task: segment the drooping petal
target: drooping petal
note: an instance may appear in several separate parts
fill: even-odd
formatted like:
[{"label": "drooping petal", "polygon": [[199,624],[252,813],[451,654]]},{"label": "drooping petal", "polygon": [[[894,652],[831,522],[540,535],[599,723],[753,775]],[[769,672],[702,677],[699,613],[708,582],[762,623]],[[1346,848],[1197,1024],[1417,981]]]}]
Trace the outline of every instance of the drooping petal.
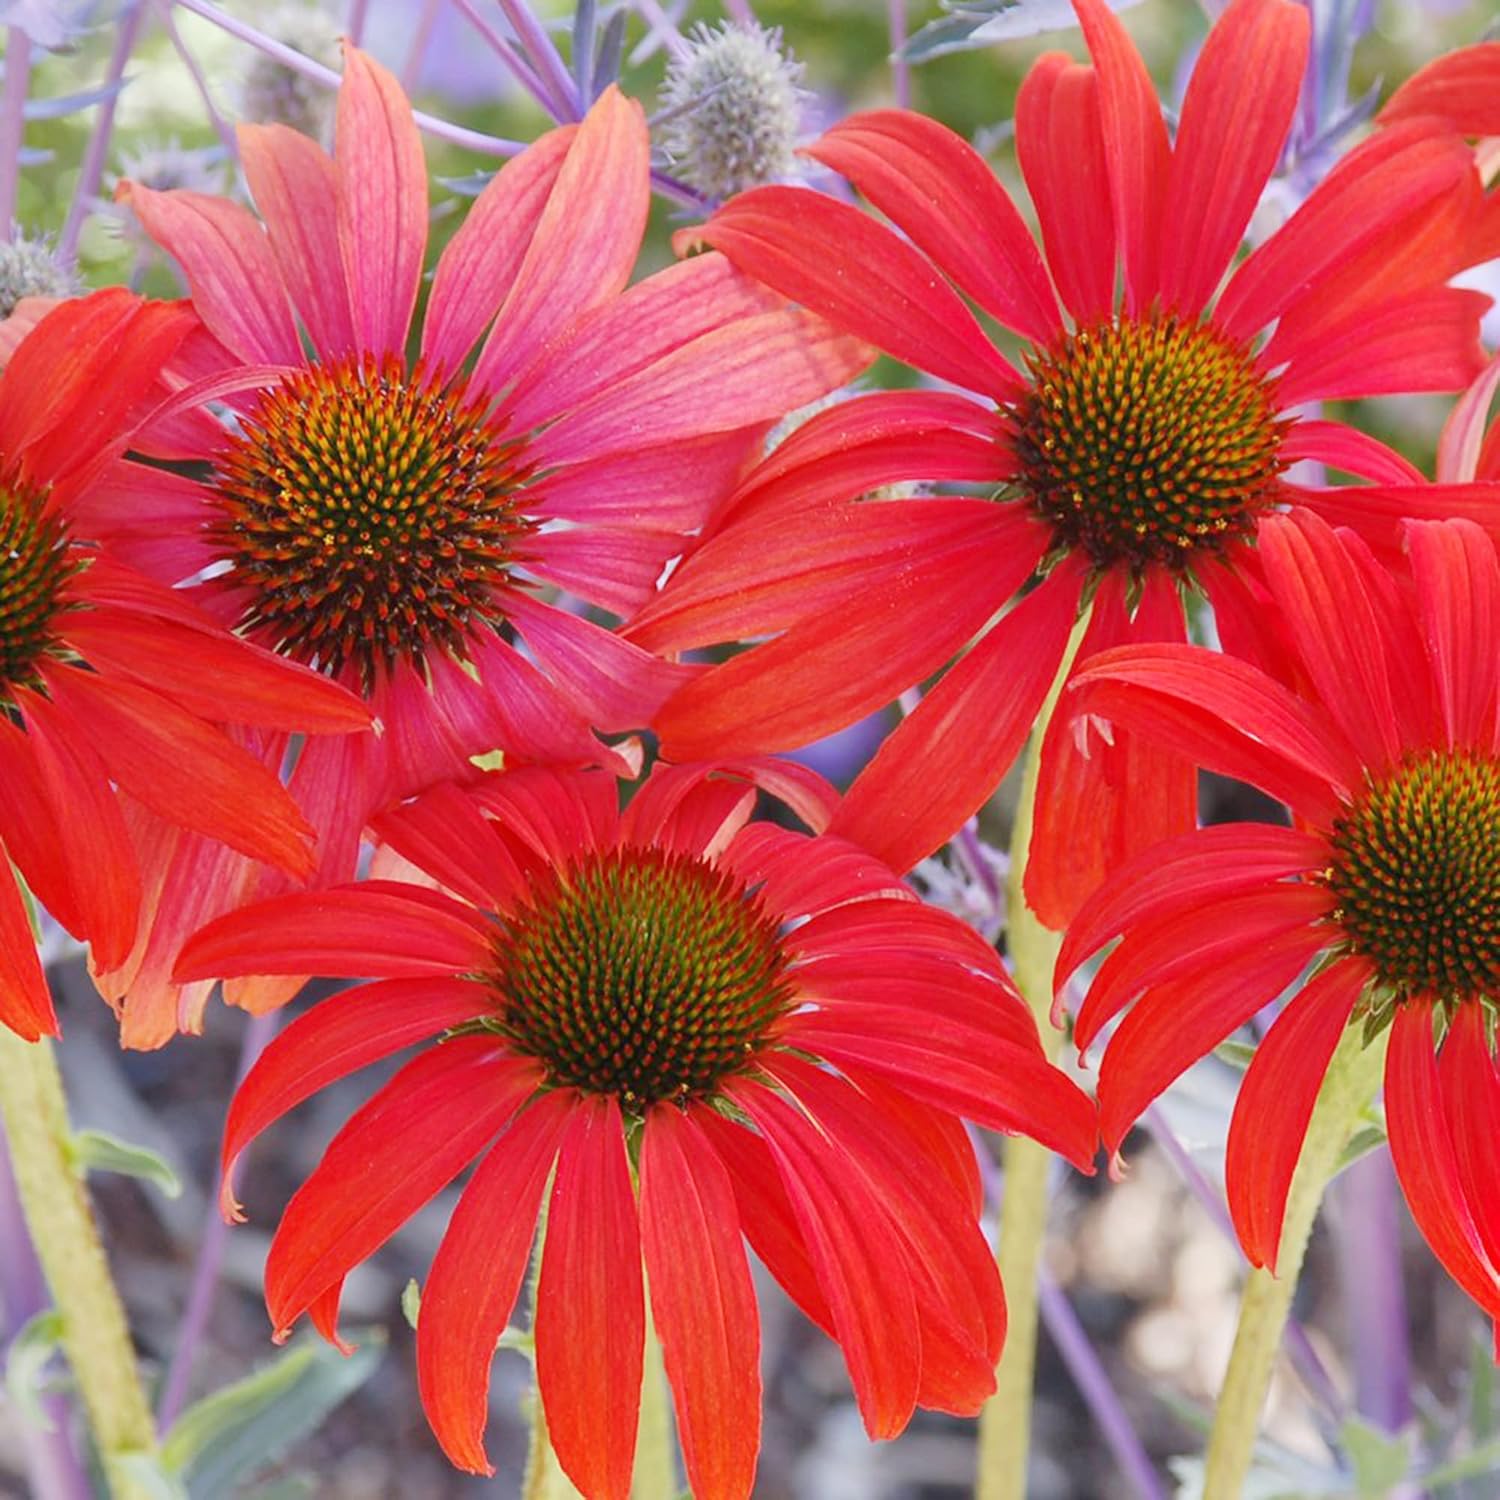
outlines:
[{"label": "drooping petal", "polygon": [[890,736],[851,786],[831,830],[870,850],[898,871],[905,871],[945,842],[990,796],[1023,745],[1062,660],[1067,639],[1076,618],[1082,583],[1081,570],[1068,566],[1027,596],[955,665]]},{"label": "drooping petal", "polygon": [[1493,541],[1475,525],[1461,519],[1448,522],[1414,521],[1407,524],[1406,539],[1417,590],[1417,607],[1449,745],[1457,747],[1488,749],[1496,742],[1498,672],[1493,646],[1500,629],[1500,569]]},{"label": "drooping petal", "polygon": [[1266,941],[1257,948],[1218,961],[1210,972],[1178,978],[1158,986],[1138,1000],[1109,1041],[1099,1069],[1100,1128],[1106,1150],[1115,1152],[1145,1107],[1185,1070],[1206,1055],[1286,987],[1327,940],[1326,930],[1309,925]]},{"label": "drooping petal", "polygon": [[402,355],[421,277],[427,239],[428,207],[426,168],[409,101],[395,77],[356,46],[345,47],[344,78],[338,93],[335,154],[338,241],[355,340],[363,352]]},{"label": "drooping petal", "polygon": [[295,1020],[266,1047],[236,1091],[229,1110],[221,1150],[222,1183],[220,1205],[227,1217],[240,1218],[234,1195],[233,1172],[237,1158],[256,1137],[278,1119],[328,1085],[376,1061],[485,1013],[489,999],[483,987],[459,979],[387,979],[351,988],[325,1000]]},{"label": "drooping petal", "polygon": [[1076,715],[1087,713],[1160,739],[1201,766],[1256,786],[1314,821],[1328,821],[1362,783],[1360,762],[1335,728],[1282,685],[1236,659],[1193,646],[1127,646],[1098,654],[1076,672],[1057,711]]},{"label": "drooping petal", "polygon": [[245,363],[296,366],[304,363],[287,294],[263,229],[247,209],[224,198],[182,190],[158,192],[135,182],[122,183],[117,195],[136,213],[145,229],[182,267],[196,310],[210,332]]},{"label": "drooping petal", "polygon": [[29,918],[13,874],[5,860],[6,849],[0,844],[0,1022],[29,1042],[36,1042],[43,1036],[59,1036],[60,1031]]},{"label": "drooping petal", "polygon": [[1438,1063],[1435,1057],[1432,1010],[1428,1004],[1408,1002],[1396,1008],[1386,1061],[1384,1097],[1392,1160],[1409,1208],[1427,1243],[1449,1274],[1492,1318],[1500,1316],[1500,1269],[1489,1259],[1468,1203],[1457,1151],[1444,1106]]},{"label": "drooping petal", "polygon": [[457,1175],[500,1130],[535,1088],[540,1075],[534,1063],[507,1055],[492,1036],[465,1036],[448,1041],[411,1061],[338,1131],[317,1167],[290,1201],[270,1246],[265,1271],[267,1305],[276,1334],[283,1336],[316,1299],[374,1252]]},{"label": "drooping petal", "polygon": [[911,1278],[901,1240],[888,1211],[861,1173],[851,1170],[840,1153],[799,1111],[764,1086],[738,1081],[729,1087],[734,1099],[759,1128],[778,1169],[834,1325],[866,1428],[872,1437],[893,1437],[905,1427],[915,1406],[921,1375],[920,1333]]},{"label": "drooping petal", "polygon": [[772,186],[753,189],[734,198],[701,227],[682,233],[721,252],[744,271],[856,337],[917,368],[962,387],[1006,401],[1025,392],[1019,373],[989,340],[967,306],[918,251],[855,207],[804,189]]},{"label": "drooping petal", "polygon": [[228,914],[203,928],[184,948],[176,972],[181,979],[263,974],[320,974],[328,976],[414,978],[462,975],[482,967],[489,952],[484,920],[444,895],[414,885],[368,880],[358,885],[282,896]]},{"label": "drooping petal", "polygon": [[1047,53],[1030,67],[1017,95],[1015,125],[1017,155],[1039,219],[1048,264],[1064,303],[1077,322],[1086,324],[1105,319],[1112,309],[1116,271],[1115,238],[1109,172],[1104,150],[1096,72],[1061,53]]},{"label": "drooping petal", "polygon": [[511,288],[577,131],[571,124],[547,132],[501,168],[476,199],[438,261],[421,337],[423,358],[440,370],[457,371]]},{"label": "drooping petal", "polygon": [[310,874],[313,866],[308,823],[273,773],[220,731],[154,691],[120,679],[64,667],[43,674],[56,704],[78,722],[88,724],[111,778],[161,817],[217,838],[245,854],[298,875]]},{"label": "drooping petal", "polygon": [[1047,343],[1063,331],[1056,301],[1032,237],[1015,206],[987,163],[964,139],[934,119],[908,110],[874,110],[854,115],[836,124],[804,152],[847,178],[969,296],[1005,326],[1036,342]]},{"label": "drooping petal", "polygon": [[1146,312],[1158,290],[1164,207],[1171,170],[1171,153],[1156,89],[1139,54],[1120,21],[1101,0],[1073,0],[1097,73],[1101,126],[1124,273],[1126,307],[1133,315]]},{"label": "drooping petal", "polygon": [[[54,919],[82,941],[88,925],[74,891],[74,868],[53,808],[55,802],[28,737],[7,718],[0,715],[0,783],[7,793],[0,801],[0,844],[9,860],[18,867],[33,894]],[[87,867],[75,873],[87,875]]]},{"label": "drooping petal", "polygon": [[1323,1077],[1371,970],[1363,960],[1346,957],[1312,978],[1283,1011],[1257,1047],[1238,1093],[1228,1135],[1225,1176],[1229,1206],[1240,1241],[1252,1264],[1275,1271],[1288,1193]]},{"label": "drooping petal", "polygon": [[264,221],[268,242],[282,281],[321,358],[330,361],[358,349],[340,249],[336,166],[326,152],[311,138],[280,124],[243,124],[238,131],[240,157],[252,197]]},{"label": "drooping petal", "polygon": [[475,1474],[494,1474],[483,1447],[490,1378],[497,1341],[510,1319],[529,1260],[542,1196],[577,1097],[568,1090],[543,1094],[515,1117],[476,1170],[449,1222],[424,1286],[417,1335],[418,1384],[424,1411],[445,1453],[456,1466]]},{"label": "drooping petal", "polygon": [[560,1467],[583,1493],[601,1500],[628,1500],[636,1438],[645,1328],[639,1221],[619,1106],[613,1097],[594,1095],[578,1101],[562,1136],[551,1199],[534,1322],[538,1390]]},{"label": "drooping petal", "polygon": [[1280,155],[1297,103],[1307,54],[1310,25],[1307,9],[1283,0],[1234,0],[1212,27],[1193,68],[1176,137],[1162,222],[1174,227],[1162,240],[1160,274],[1163,300],[1194,318],[1208,301],[1233,256]]},{"label": "drooping petal", "polygon": [[[1439,1057],[1439,1078],[1464,1197],[1491,1267],[1500,1267],[1500,1077],[1490,1040],[1484,1006],[1471,1000],[1460,1003]],[[1496,1275],[1496,1295],[1500,1301],[1500,1275]]]},{"label": "drooping petal", "polygon": [[496,393],[529,365],[538,353],[582,314],[621,293],[636,262],[649,204],[649,140],[642,108],[612,85],[600,96],[578,127],[472,376],[475,389]]},{"label": "drooping petal", "polygon": [[664,1103],[650,1110],[643,1131],[639,1171],[641,1232],[654,1324],[661,1340],[690,1489],[697,1495],[747,1500],[753,1484],[760,1441],[761,1396],[759,1319],[730,1175],[691,1112]]},{"label": "drooping petal", "polygon": [[1322,869],[1328,863],[1329,847],[1325,840],[1305,831],[1262,824],[1222,824],[1186,833],[1136,855],[1079,910],[1064,937],[1055,969],[1055,984],[1059,991],[1084,960],[1110,939],[1126,931],[1138,931],[1173,912],[1251,890],[1287,877]]}]

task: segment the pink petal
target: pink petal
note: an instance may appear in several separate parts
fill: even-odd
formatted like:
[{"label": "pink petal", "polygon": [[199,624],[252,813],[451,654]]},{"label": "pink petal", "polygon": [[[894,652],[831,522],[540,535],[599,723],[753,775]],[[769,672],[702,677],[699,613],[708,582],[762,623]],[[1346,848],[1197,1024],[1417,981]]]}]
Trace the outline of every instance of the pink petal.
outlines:
[{"label": "pink petal", "polygon": [[345,47],[344,78],[338,94],[335,153],[338,239],[355,340],[362,351],[402,356],[421,277],[428,227],[427,177],[421,145],[409,103],[398,81],[384,68],[355,46]]}]

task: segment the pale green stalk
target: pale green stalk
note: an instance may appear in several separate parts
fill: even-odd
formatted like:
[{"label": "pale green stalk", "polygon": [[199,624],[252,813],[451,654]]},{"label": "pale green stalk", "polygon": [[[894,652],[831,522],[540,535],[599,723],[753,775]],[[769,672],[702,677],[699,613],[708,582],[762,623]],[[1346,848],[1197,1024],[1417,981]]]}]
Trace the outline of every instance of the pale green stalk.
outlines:
[{"label": "pale green stalk", "polygon": [[[1001,1210],[997,1254],[1007,1302],[1006,1340],[996,1372],[997,1389],[980,1414],[976,1500],[1024,1500],[1038,1324],[1037,1276],[1046,1227],[1051,1153],[1020,1135],[1006,1138],[1003,1148],[1004,1194]],[[1075,625],[1057,675],[1031,734],[1012,834],[1007,894],[1007,946],[1015,982],[1037,1019],[1043,1048],[1049,1060],[1056,1059],[1063,1037],[1050,1023],[1052,976],[1062,936],[1043,925],[1024,900],[1024,880],[1031,839],[1042,742],[1087,624],[1087,610]]]},{"label": "pale green stalk", "polygon": [[0,1025],[0,1104],[27,1226],[62,1323],[62,1342],[99,1452],[111,1495],[117,1500],[150,1500],[152,1490],[124,1461],[155,1456],[155,1427],[139,1381],[129,1328],[98,1234],[84,1184],[69,1152],[70,1133],[62,1084],[51,1042],[28,1043]]},{"label": "pale green stalk", "polygon": [[1246,1280],[1234,1344],[1218,1403],[1207,1456],[1204,1500],[1239,1500],[1248,1474],[1261,1414],[1311,1232],[1325,1190],[1381,1081],[1388,1031],[1368,1046],[1364,1044],[1362,1021],[1348,1026],[1326,1072],[1289,1193],[1275,1276],[1262,1269],[1253,1269]]},{"label": "pale green stalk", "polygon": [[662,1350],[648,1311],[645,1357],[631,1500],[673,1500],[682,1490],[676,1472],[675,1449],[669,1407],[668,1391]]}]

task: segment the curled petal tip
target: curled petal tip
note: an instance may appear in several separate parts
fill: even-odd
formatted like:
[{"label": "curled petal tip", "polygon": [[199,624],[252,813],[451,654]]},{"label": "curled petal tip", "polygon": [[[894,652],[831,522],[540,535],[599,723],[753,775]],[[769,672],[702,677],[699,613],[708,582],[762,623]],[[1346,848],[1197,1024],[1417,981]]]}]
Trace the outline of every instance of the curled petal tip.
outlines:
[{"label": "curled petal tip", "polygon": [[1117,1146],[1110,1150],[1108,1173],[1111,1182],[1118,1183],[1125,1181],[1129,1173],[1129,1168]]}]

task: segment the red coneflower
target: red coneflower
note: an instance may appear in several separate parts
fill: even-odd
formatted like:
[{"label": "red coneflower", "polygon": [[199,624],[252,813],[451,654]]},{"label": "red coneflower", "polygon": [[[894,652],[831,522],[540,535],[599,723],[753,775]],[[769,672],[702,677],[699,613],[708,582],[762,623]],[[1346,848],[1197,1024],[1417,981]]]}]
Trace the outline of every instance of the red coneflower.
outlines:
[{"label": "red coneflower", "polygon": [[[1295,112],[1307,48],[1307,8],[1281,0],[1234,0],[1204,41],[1172,144],[1143,62],[1103,0],[1076,0],[1093,66],[1050,53],[1033,66],[1017,98],[1016,148],[1040,224],[1043,255],[984,159],[940,123],[903,111],[857,115],[828,132],[809,153],[850,179],[901,232],[818,192],[771,187],[741,195],[691,234],[766,283],[909,364],[979,396],[909,391],[861,398],[815,417],[749,478],[725,514],[732,523],[688,559],[629,634],[658,650],[775,635],[685,686],[657,718],[665,753],[683,759],[804,744],[885,705],[975,641],[854,782],[835,827],[903,869],[935,849],[989,796],[1034,723],[1083,602],[1093,607],[1078,659],[1129,640],[1184,640],[1184,592],[1208,596],[1229,639],[1250,603],[1255,520],[1291,500],[1323,508],[1393,548],[1402,514],[1444,514],[1479,501],[1447,489],[1402,490],[1422,477],[1398,455],[1340,423],[1297,415],[1309,401],[1462,387],[1478,372],[1481,295],[1443,284],[1479,251],[1486,210],[1469,148],[1434,120],[1397,123],[1351,153],[1278,231],[1229,271]],[[1188,768],[1129,734],[1085,757],[1059,727],[1044,743],[1027,896],[1044,921],[1059,928],[1109,867],[1167,832],[1192,826],[1193,786]],[[846,505],[860,493],[908,479],[987,487],[987,494]],[[1374,482],[1361,488],[1317,489],[1289,482],[1285,469],[1310,458]],[[1027,342],[1025,374],[1002,355],[960,293]]]},{"label": "red coneflower", "polygon": [[[646,222],[650,147],[640,107],[610,88],[579,125],[551,131],[505,166],[475,202],[437,264],[416,361],[405,353],[428,240],[427,184],[419,137],[400,85],[362,53],[350,48],[339,96],[335,156],[283,126],[244,127],[241,159],[265,225],[228,200],[127,184],[122,190],[147,230],[179,261],[214,346],[196,351],[210,390],[238,403],[240,428],[220,435],[211,482],[164,485],[148,470],[113,496],[120,544],[139,543],[158,578],[175,583],[210,571],[187,592],[229,626],[365,695],[382,731],[307,747],[290,786],[320,835],[320,880],[351,878],[359,835],[371,810],[470,768],[469,756],[498,749],[523,760],[638,767],[634,746],[607,747],[593,733],[641,729],[686,671],[537,596],[549,584],[622,615],[634,609],[732,482],[769,420],[847,380],[867,359],[861,347],[737,273],[721,256],[674,267],[627,290]],[[160,933],[133,980],[132,999],[163,985],[184,932]],[[162,861],[165,881],[228,892],[244,882],[226,871],[206,883],[182,853]],[[260,1006],[285,994],[283,987],[231,997]],[[262,746],[267,765],[280,766],[285,740]]]},{"label": "red coneflower", "polygon": [[901,1431],[916,1403],[972,1415],[990,1391],[1005,1320],[998,1273],[976,1222],[980,1184],[960,1115],[997,1129],[1027,1132],[1090,1171],[1098,1128],[1090,1100],[1044,1060],[1034,1023],[991,948],[958,920],[920,903],[889,869],[849,842],[748,821],[759,787],[820,830],[837,801],[828,785],[801,767],[763,761],[657,771],[620,814],[615,781],[605,772],[525,768],[435,790],[378,820],[380,837],[447,892],[384,880],[282,898],[220,918],[183,950],[186,976],[298,971],[379,976],[312,1009],[271,1045],[234,1099],[224,1142],[225,1170],[265,1126],[330,1082],[399,1049],[442,1035],[350,1120],[285,1212],[267,1260],[267,1306],[279,1332],[305,1312],[332,1339],[344,1276],[482,1152],[425,1284],[418,1327],[419,1384],[431,1426],[455,1464],[487,1473],[482,1442],[490,1364],[521,1284],[549,1176],[553,1173],[534,1322],[537,1376],[549,1433],[565,1471],[590,1499],[629,1494],[643,1348],[642,1259],[673,1393],[691,1489],[706,1500],[748,1496],[759,1445],[758,1327],[742,1234],[801,1309],[841,1344],[867,1428],[878,1437]]},{"label": "red coneflower", "polygon": [[0,1021],[31,1041],[59,1030],[22,900],[5,861],[12,862],[48,912],[91,949],[96,967],[115,969],[131,951],[143,911],[149,921],[157,893],[142,889],[134,834],[152,827],[185,828],[298,876],[313,869],[310,829],[275,777],[217,726],[225,718],[263,727],[343,733],[369,724],[363,705],[342,689],[231,636],[184,598],[139,574],[90,542],[75,521],[112,474],[139,406],[151,393],[164,363],[197,324],[190,308],[142,301],[119,288],[61,305],[41,319],[13,351],[0,378],[0,901]]},{"label": "red coneflower", "polygon": [[1492,540],[1470,521],[1408,523],[1409,574],[1390,575],[1357,538],[1299,512],[1262,522],[1261,554],[1272,599],[1283,613],[1276,678],[1233,658],[1186,646],[1132,646],[1102,654],[1082,669],[1059,713],[1120,724],[1169,744],[1196,763],[1253,784],[1291,807],[1294,827],[1227,824],[1183,835],[1127,863],[1077,914],[1058,963],[1059,988],[1089,953],[1121,933],[1078,1014],[1075,1040],[1084,1049],[1125,1005],[1135,1002],[1107,1045],[1098,1078],[1103,1138],[1112,1151],[1150,1099],[1319,960],[1320,966],[1271,1026],[1244,1078],[1229,1134],[1226,1183],[1236,1226],[1252,1262],[1274,1263],[1289,1184],[1323,1072],[1351,1016],[1372,1032],[1391,1026],[1384,1092],[1392,1157],[1414,1216],[1444,1266],[1493,1318],[1500,1314],[1500,1083],[1493,1044],[1500,997],[1500,671],[1494,644],[1500,624],[1500,566]]}]

